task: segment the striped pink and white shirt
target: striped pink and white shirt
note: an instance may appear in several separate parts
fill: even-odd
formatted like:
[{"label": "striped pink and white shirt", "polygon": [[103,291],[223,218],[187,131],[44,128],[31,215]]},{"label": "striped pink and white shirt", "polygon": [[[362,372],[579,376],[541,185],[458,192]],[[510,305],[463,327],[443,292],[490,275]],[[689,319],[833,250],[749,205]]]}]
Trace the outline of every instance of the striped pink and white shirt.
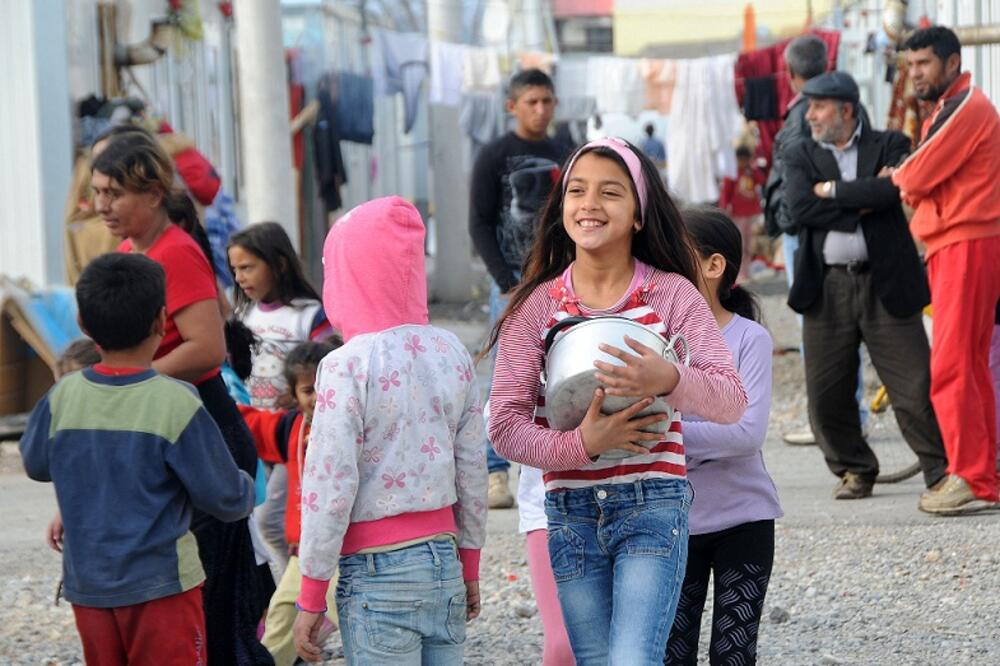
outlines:
[{"label": "striped pink and white shirt", "polygon": [[[705,301],[695,287],[682,276],[649,267],[636,260],[636,278],[619,303],[606,310],[588,310],[573,293],[569,268],[561,277],[540,285],[505,323],[502,329],[490,397],[490,439],[499,454],[511,460],[545,470],[544,480],[548,491],[637,481],[652,478],[682,478],[686,475],[679,411],[694,413],[708,420],[724,423],[738,422],[747,404],[747,397],[727,346]],[[673,392],[664,398],[678,411],[663,440],[650,449],[650,453],[617,460],[591,460],[585,450],[579,428],[565,433],[547,427],[540,377],[544,362],[544,340],[550,328],[563,318],[578,314],[623,316],[643,324],[665,337],[681,332],[690,344],[691,367],[678,366],[680,380]]]}]

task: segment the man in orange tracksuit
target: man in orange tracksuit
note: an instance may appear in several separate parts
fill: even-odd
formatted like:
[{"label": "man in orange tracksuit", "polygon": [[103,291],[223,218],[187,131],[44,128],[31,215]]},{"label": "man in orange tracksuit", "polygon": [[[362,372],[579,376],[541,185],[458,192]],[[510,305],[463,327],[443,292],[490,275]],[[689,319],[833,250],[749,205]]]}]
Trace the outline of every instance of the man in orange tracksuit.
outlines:
[{"label": "man in orange tracksuit", "polygon": [[949,463],[948,476],[921,497],[920,509],[932,513],[952,516],[997,506],[997,431],[989,355],[995,309],[1000,296],[1000,118],[990,100],[972,84],[969,72],[961,73],[961,45],[955,33],[941,26],[916,31],[904,45],[910,76],[920,98],[936,102],[933,114],[923,126],[921,141],[916,151],[891,174],[904,202],[916,210],[910,226],[914,235],[926,244],[933,313],[932,377],[931,398],[940,426]]}]

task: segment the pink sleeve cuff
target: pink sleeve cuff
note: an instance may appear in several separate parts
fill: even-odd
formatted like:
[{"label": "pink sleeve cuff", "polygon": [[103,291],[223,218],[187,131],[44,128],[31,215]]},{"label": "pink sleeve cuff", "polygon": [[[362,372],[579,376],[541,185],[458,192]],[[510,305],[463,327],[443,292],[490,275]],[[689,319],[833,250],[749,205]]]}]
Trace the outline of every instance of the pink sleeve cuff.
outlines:
[{"label": "pink sleeve cuff", "polygon": [[304,575],[302,577],[300,596],[297,603],[302,610],[313,613],[323,613],[327,608],[326,599],[326,595],[330,582],[329,580],[317,580]]},{"label": "pink sleeve cuff", "polygon": [[463,579],[467,581],[479,579],[479,568],[481,551],[478,549],[473,549],[459,548],[459,557],[463,567]]}]

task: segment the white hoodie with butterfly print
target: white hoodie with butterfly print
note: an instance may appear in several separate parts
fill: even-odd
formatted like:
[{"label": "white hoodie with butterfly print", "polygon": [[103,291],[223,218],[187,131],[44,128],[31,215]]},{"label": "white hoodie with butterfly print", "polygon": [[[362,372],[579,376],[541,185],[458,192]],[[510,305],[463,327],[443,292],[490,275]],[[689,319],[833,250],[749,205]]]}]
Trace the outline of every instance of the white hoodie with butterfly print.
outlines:
[{"label": "white hoodie with butterfly print", "polygon": [[358,335],[324,359],[317,373],[317,400],[302,486],[303,527],[300,548],[303,575],[324,581],[333,576],[340,555],[447,532],[456,534],[466,579],[478,579],[478,552],[485,540],[487,480],[482,412],[473,364],[468,351],[452,333],[429,325],[404,325],[381,332]]}]

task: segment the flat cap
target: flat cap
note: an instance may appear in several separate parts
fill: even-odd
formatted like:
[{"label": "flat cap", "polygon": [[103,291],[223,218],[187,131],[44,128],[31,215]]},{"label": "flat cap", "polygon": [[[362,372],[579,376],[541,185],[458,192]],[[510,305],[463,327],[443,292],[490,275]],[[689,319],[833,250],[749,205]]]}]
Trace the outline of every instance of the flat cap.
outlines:
[{"label": "flat cap", "polygon": [[828,72],[808,80],[802,89],[802,94],[807,97],[816,98],[836,99],[854,103],[858,103],[860,98],[858,85],[850,74],[840,71]]}]

